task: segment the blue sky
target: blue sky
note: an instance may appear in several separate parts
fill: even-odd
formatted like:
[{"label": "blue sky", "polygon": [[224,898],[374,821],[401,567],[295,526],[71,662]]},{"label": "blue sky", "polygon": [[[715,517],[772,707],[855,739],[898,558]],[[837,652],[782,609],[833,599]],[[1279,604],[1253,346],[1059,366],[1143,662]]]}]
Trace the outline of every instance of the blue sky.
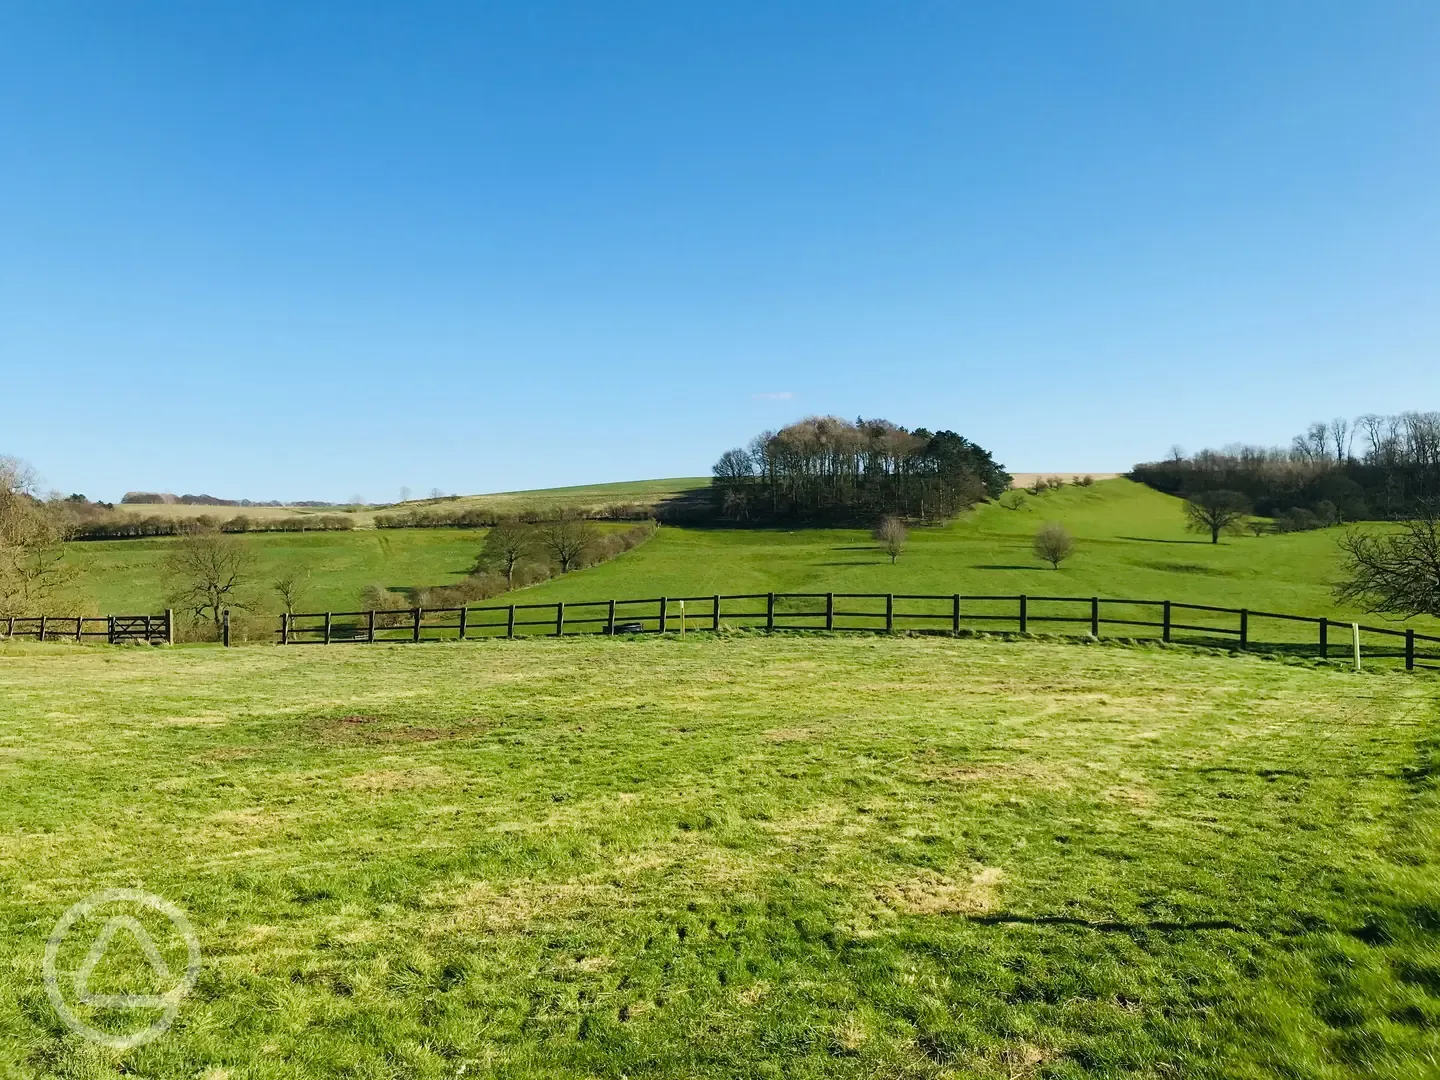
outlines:
[{"label": "blue sky", "polygon": [[29,458],[53,487],[111,499],[134,488],[257,498],[395,498],[400,487],[466,492],[704,473],[722,450],[807,413],[833,413],[955,429],[990,447],[1012,470],[1117,469],[1181,446],[1284,441],[1314,418],[1440,406],[1440,4],[1243,2],[781,3],[89,3],[13,0],[0,6],[0,451]]}]

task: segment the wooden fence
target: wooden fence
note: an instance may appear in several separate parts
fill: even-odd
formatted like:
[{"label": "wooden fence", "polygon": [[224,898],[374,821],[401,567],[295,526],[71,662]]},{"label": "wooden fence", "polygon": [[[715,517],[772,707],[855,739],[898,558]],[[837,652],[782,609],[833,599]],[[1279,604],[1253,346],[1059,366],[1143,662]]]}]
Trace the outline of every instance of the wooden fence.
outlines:
[{"label": "wooden fence", "polygon": [[739,627],[778,631],[809,630],[891,632],[898,630],[959,633],[963,630],[995,630],[1025,634],[1037,629],[1095,637],[1148,638],[1174,642],[1339,659],[1402,661],[1407,669],[1440,667],[1440,638],[1407,629],[1385,628],[1315,617],[1160,600],[1013,595],[810,593],[743,594],[477,606],[457,608],[291,614],[282,616],[277,633],[280,645],[442,640],[535,635],[677,633]]},{"label": "wooden fence", "polygon": [[73,616],[0,616],[0,627],[7,638],[32,638],[39,641],[83,641],[87,639],[103,639],[111,645],[132,642],[173,644],[173,612],[168,609],[161,615],[114,615],[93,617]]}]

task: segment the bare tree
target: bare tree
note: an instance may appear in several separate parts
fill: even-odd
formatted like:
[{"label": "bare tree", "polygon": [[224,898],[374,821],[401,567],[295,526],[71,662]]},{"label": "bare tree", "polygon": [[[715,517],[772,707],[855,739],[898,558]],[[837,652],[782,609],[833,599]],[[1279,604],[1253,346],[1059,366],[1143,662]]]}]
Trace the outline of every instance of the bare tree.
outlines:
[{"label": "bare tree", "polygon": [[1416,517],[1403,523],[1399,531],[1382,533],[1353,530],[1340,539],[1345,577],[1335,590],[1336,599],[1345,603],[1353,603],[1369,611],[1398,614],[1408,618],[1421,615],[1440,616],[1440,503],[1432,501],[1421,504]]},{"label": "bare tree", "polygon": [[535,553],[539,541],[534,528],[511,518],[500,521],[488,531],[475,567],[476,571],[493,568],[505,574],[508,588],[514,588],[514,574],[516,566]]},{"label": "bare tree", "polygon": [[1212,543],[1217,543],[1221,533],[1234,531],[1241,527],[1250,510],[1249,501],[1241,493],[1223,490],[1201,492],[1187,498],[1185,504],[1187,527],[1191,531],[1210,534]]},{"label": "bare tree", "polygon": [[171,546],[162,566],[170,587],[169,598],[175,606],[190,611],[195,622],[212,621],[218,636],[224,609],[228,607],[242,609],[248,606],[244,593],[254,561],[250,548],[233,536],[213,530],[195,529],[182,535]]},{"label": "bare tree", "polygon": [[1331,421],[1328,427],[1328,437],[1337,463],[1342,465],[1349,459],[1355,434],[1355,430],[1347,419],[1337,417]]},{"label": "bare tree", "polygon": [[879,542],[882,549],[890,558],[893,566],[903,550],[908,538],[908,532],[904,524],[898,517],[888,516],[881,520],[874,530],[873,536]]},{"label": "bare tree", "polygon": [[562,573],[569,572],[599,540],[599,533],[593,525],[573,511],[565,510],[553,519],[539,525],[539,537],[541,545],[559,566]]},{"label": "bare tree", "polygon": [[1058,569],[1060,563],[1073,553],[1075,545],[1074,539],[1060,522],[1047,522],[1040,527],[1034,538],[1033,549],[1036,556],[1050,563],[1053,569]]},{"label": "bare tree", "polygon": [[310,584],[310,575],[308,570],[293,569],[287,571],[272,582],[272,588],[280,596],[285,614],[294,614],[301,598],[308,591]]}]

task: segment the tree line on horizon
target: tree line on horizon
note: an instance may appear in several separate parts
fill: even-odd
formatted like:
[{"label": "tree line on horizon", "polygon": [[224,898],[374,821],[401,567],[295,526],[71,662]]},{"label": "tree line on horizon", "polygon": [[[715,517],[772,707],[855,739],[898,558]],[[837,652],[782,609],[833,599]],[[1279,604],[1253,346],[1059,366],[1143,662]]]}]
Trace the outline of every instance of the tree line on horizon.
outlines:
[{"label": "tree line on horizon", "polygon": [[1187,455],[1177,449],[1166,460],[1135,465],[1129,477],[1168,494],[1215,503],[1225,502],[1274,520],[1281,532],[1347,522],[1407,518],[1428,502],[1440,500],[1440,412],[1409,412],[1390,416],[1368,414],[1353,420],[1340,419],[1313,424],[1287,447],[1239,445]]},{"label": "tree line on horizon", "polygon": [[951,431],[910,430],[887,421],[828,417],[811,417],[753,438],[748,446],[726,451],[713,467],[712,499],[717,516],[737,523],[793,520],[873,521],[890,515],[917,520],[943,520],[985,498],[996,498],[1010,487],[1011,477],[986,449]]}]

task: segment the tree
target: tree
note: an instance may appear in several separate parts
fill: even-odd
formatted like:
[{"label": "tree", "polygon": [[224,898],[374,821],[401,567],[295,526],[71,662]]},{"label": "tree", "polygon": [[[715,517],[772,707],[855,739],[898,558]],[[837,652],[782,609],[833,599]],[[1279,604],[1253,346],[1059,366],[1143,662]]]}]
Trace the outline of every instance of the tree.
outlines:
[{"label": "tree", "polygon": [[233,536],[209,529],[193,529],[181,535],[172,545],[162,566],[170,588],[169,599],[177,607],[190,611],[196,624],[208,618],[212,621],[218,636],[225,607],[246,608],[244,593],[254,561],[250,548]]},{"label": "tree", "polygon": [[35,474],[29,465],[15,458],[0,456],[0,611],[17,614],[47,613],[43,609],[77,576],[78,568],[66,562],[63,544],[73,529],[60,501],[44,504],[35,496]]},{"label": "tree", "polygon": [[1040,558],[1050,563],[1053,569],[1058,569],[1060,564],[1074,552],[1074,539],[1060,522],[1047,522],[1040,527],[1035,536],[1033,544],[1034,553]]},{"label": "tree", "polygon": [[300,599],[308,589],[310,584],[310,575],[308,570],[288,570],[272,582],[272,588],[280,596],[285,614],[294,614]]},{"label": "tree", "polygon": [[1336,598],[1343,603],[1353,603],[1369,611],[1398,614],[1408,618],[1421,615],[1440,616],[1440,503],[1429,501],[1421,504],[1416,517],[1403,523],[1398,532],[1380,533],[1352,530],[1340,540],[1345,577],[1335,589]]},{"label": "tree", "polygon": [[538,539],[533,528],[513,519],[498,521],[487,534],[477,561],[475,569],[480,570],[493,568],[505,574],[508,588],[514,588],[514,573],[517,565],[534,554]]},{"label": "tree", "polygon": [[568,572],[599,541],[599,534],[593,525],[573,511],[563,511],[555,518],[539,526],[539,539],[542,546],[559,566],[562,573]]},{"label": "tree", "polygon": [[1239,492],[1224,490],[1198,492],[1185,500],[1185,511],[1187,518],[1187,528],[1191,531],[1210,534],[1212,543],[1217,543],[1222,532],[1232,532],[1241,527],[1251,508],[1248,500]]},{"label": "tree", "polygon": [[908,533],[904,524],[898,517],[886,516],[875,528],[873,534],[883,550],[890,558],[893,566],[902,551],[908,538]]}]

